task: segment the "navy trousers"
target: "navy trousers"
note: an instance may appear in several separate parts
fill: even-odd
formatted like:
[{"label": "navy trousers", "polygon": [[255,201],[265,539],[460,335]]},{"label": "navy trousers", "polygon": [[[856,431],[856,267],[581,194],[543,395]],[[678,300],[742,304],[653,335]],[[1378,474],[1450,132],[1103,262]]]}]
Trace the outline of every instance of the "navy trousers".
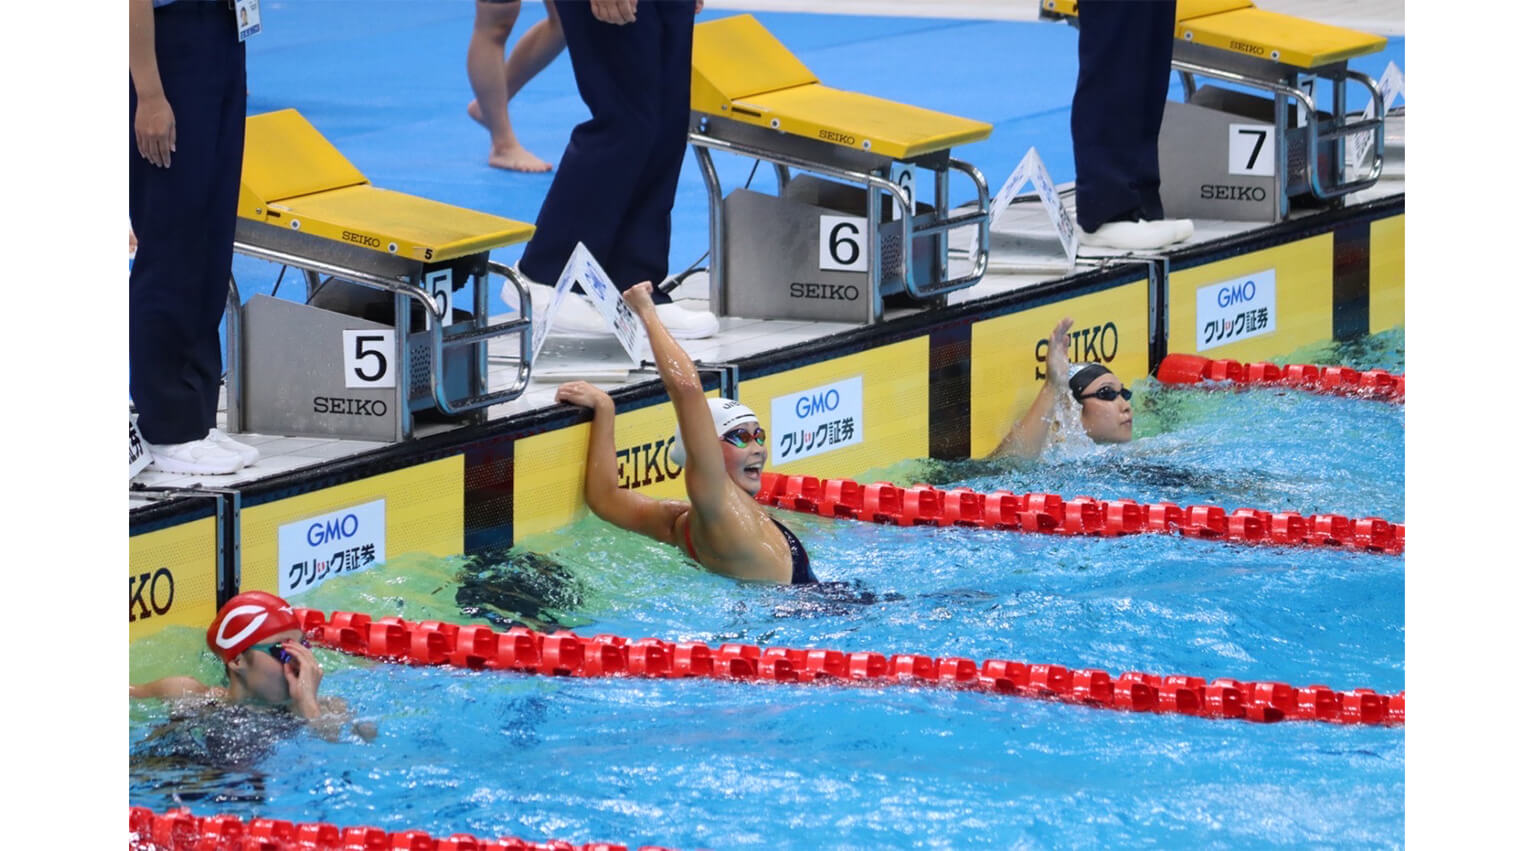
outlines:
[{"label": "navy trousers", "polygon": [[[620,290],[646,280],[659,284],[668,272],[672,210],[685,149],[690,106],[691,60],[694,7],[692,0],[639,0],[635,23],[619,26],[596,21],[587,2],[556,2],[579,91],[593,117],[574,128],[536,222],[537,228],[519,263],[521,270],[532,279],[551,285],[557,280],[577,242],[583,242]],[[671,300],[656,293],[657,304]]]},{"label": "navy trousers", "polygon": [[1084,0],[1079,5],[1079,70],[1070,119],[1076,169],[1077,223],[1089,232],[1110,221],[1165,218],[1159,195],[1160,180],[1157,143],[1168,90],[1176,0]]},{"label": "navy trousers", "polygon": [[168,444],[202,439],[215,424],[222,361],[218,330],[228,290],[240,174],[242,165],[246,103],[245,48],[237,39],[233,11],[223,2],[181,2],[155,9],[155,45],[162,86],[175,118],[176,144],[169,169],[154,166],[140,156],[132,131],[138,96],[129,81],[129,214],[139,244],[130,275],[129,298],[130,392],[139,415],[138,428],[149,443]]}]

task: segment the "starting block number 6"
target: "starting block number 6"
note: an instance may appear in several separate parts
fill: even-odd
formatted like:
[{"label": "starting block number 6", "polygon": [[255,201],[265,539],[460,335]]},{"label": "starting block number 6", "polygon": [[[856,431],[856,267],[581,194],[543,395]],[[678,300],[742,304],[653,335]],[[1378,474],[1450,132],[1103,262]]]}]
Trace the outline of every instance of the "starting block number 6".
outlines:
[{"label": "starting block number 6", "polygon": [[820,215],[819,269],[829,271],[867,271],[866,240],[866,220],[860,217]]},{"label": "starting block number 6", "polygon": [[344,351],[343,356],[345,383],[346,388],[395,388],[395,330],[386,330],[343,330]]}]

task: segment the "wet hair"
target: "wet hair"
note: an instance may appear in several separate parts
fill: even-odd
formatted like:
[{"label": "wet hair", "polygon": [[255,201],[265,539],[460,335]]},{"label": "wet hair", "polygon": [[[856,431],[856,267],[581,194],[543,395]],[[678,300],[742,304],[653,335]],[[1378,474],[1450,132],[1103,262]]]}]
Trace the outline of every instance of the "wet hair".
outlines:
[{"label": "wet hair", "polygon": [[1072,364],[1070,370],[1070,377],[1068,382],[1073,398],[1079,401],[1083,401],[1083,395],[1087,387],[1091,385],[1099,376],[1113,373],[1100,363],[1086,363],[1084,364]]}]

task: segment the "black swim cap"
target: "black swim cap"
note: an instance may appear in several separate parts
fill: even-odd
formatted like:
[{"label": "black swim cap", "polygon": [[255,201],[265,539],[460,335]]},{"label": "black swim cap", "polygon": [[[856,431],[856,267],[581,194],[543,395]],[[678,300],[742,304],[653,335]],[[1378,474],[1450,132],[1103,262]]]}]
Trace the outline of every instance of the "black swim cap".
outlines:
[{"label": "black swim cap", "polygon": [[1078,401],[1082,401],[1082,396],[1086,389],[1099,377],[1106,374],[1111,374],[1111,371],[1099,363],[1086,363],[1088,364],[1073,365],[1068,383],[1073,397]]}]

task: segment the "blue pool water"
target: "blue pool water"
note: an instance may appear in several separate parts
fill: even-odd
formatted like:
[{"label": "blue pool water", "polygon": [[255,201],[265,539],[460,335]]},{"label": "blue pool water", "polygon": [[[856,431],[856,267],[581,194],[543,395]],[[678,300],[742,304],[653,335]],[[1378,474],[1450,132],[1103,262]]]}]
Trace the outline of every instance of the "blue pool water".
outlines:
[{"label": "blue pool water", "polygon": [[[1021,699],[928,689],[753,685],[713,681],[581,680],[371,664],[324,651],[325,692],[340,695],[380,729],[372,744],[289,738],[238,770],[213,770],[167,761],[150,736],[166,720],[165,708],[145,701],[130,710],[130,803],[162,809],[181,800],[199,815],[220,812],[432,831],[719,848],[1014,847],[1403,845],[1405,730],[1294,722],[1266,725],[1107,711]],[[299,600],[303,605],[481,624],[490,616],[620,635],[1013,659],[1093,668],[1404,690],[1404,558],[1336,550],[1242,546],[1155,535],[1111,539],[1063,538],[971,529],[897,528],[784,513],[779,516],[804,539],[821,579],[847,584],[838,591],[749,586],[698,571],[676,552],[589,518],[525,544],[558,565],[516,551],[505,560],[397,558],[385,568],[333,581]],[[1282,391],[1163,387],[1147,379],[1136,384],[1137,441],[1120,449],[1060,450],[1036,464],[914,461],[858,477],[954,486],[1365,515],[1404,522],[1404,407]],[[173,630],[133,648],[134,680],[175,672],[202,644],[197,630]],[[1318,350],[1293,359],[1402,369],[1405,346],[1398,331],[1341,352]],[[218,675],[205,653],[199,674],[211,681]]]}]

